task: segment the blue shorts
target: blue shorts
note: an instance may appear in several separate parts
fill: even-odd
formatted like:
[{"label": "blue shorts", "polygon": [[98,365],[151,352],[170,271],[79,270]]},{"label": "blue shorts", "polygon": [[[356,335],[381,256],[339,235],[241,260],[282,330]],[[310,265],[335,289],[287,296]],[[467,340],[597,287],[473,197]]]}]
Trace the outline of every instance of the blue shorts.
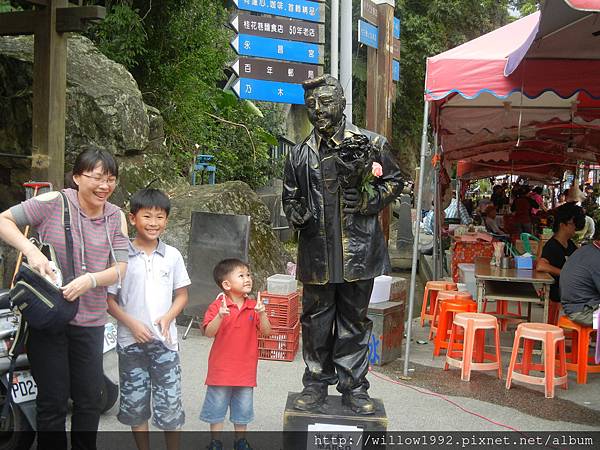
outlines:
[{"label": "blue shorts", "polygon": [[220,423],[224,422],[228,406],[230,410],[230,420],[233,424],[242,425],[246,425],[254,419],[253,404],[253,387],[207,386],[206,395],[200,416],[200,420],[212,424]]},{"label": "blue shorts", "polygon": [[[136,343],[123,348],[119,346],[118,350],[120,388],[120,408],[117,418],[123,424],[135,427],[147,422],[151,416],[153,425],[162,430],[176,430],[181,428],[185,421],[185,415],[182,404],[181,396],[181,370],[178,353],[167,348],[158,340],[147,343]],[[152,400],[152,415],[151,412],[151,398]]]}]

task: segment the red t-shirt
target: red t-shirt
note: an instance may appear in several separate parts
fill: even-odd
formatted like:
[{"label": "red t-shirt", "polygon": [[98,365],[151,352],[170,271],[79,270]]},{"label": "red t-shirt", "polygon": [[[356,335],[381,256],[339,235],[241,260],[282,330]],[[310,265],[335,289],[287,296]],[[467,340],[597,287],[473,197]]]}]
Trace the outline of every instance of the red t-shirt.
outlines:
[{"label": "red t-shirt", "polygon": [[230,313],[222,319],[221,323],[213,342],[209,356],[208,371],[205,384],[216,386],[243,386],[252,387],[256,386],[256,379],[258,359],[258,336],[260,324],[259,315],[255,312],[256,300],[247,298],[240,309],[222,292],[208,308],[204,317],[203,324],[204,329],[217,315],[224,296]]}]

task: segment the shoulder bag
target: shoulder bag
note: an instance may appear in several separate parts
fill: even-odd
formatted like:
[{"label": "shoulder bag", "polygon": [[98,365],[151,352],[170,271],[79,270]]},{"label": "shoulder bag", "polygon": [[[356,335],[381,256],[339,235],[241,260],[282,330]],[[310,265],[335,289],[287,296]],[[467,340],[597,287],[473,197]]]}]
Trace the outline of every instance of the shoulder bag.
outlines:
[{"label": "shoulder bag", "polygon": [[[42,330],[49,330],[60,331],[76,316],[80,299],[70,302],[64,298],[61,290],[26,263],[22,263],[16,278],[16,282],[9,294],[12,306],[18,310],[31,328]],[[65,195],[61,191],[63,210],[63,221],[65,237],[67,261],[67,268],[61,268],[57,257],[51,244],[34,241],[47,258],[55,263],[59,269],[63,270],[65,285],[74,279],[73,242],[70,223],[69,205]]]}]

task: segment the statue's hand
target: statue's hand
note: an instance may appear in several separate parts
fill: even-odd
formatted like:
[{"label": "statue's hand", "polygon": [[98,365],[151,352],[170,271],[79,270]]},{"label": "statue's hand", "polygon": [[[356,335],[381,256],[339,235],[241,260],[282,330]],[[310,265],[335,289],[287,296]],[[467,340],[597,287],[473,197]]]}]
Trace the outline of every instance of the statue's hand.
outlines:
[{"label": "statue's hand", "polygon": [[354,214],[359,212],[361,197],[360,192],[355,188],[348,188],[343,191],[343,203],[344,205],[343,212],[350,214]]},{"label": "statue's hand", "polygon": [[300,228],[307,224],[312,217],[311,211],[307,208],[300,202],[295,201],[291,204],[292,206],[289,218],[293,226]]}]

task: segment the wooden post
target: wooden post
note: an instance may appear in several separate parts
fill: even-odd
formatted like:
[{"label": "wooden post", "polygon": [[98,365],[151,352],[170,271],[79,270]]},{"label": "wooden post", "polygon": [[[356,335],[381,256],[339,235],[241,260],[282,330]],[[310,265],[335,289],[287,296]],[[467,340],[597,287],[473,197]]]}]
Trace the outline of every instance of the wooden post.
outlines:
[{"label": "wooden post", "polygon": [[64,156],[65,136],[67,39],[65,35],[56,31],[56,24],[57,8],[67,7],[67,0],[48,0],[47,6],[39,12],[39,18],[36,23],[34,39],[33,111],[32,160],[32,179],[43,181],[50,181],[56,190],[62,188],[64,183]]},{"label": "wooden post", "polygon": [[[393,28],[394,8],[390,3],[377,4],[378,49],[367,48],[367,97],[366,128],[385,136],[391,143],[392,131],[392,108],[395,95],[395,88],[392,78],[393,36]],[[380,213],[380,221],[387,243],[389,236],[391,209],[388,207]]]},{"label": "wooden post", "polygon": [[392,94],[394,87],[392,79],[393,26],[393,19],[394,7],[388,4],[380,4],[378,7],[378,22],[379,38],[377,54],[377,98],[376,121],[377,127],[376,131],[384,136],[391,141],[391,124],[393,99]]},{"label": "wooden post", "polygon": [[377,75],[376,70],[370,70],[377,67],[377,49],[371,47],[367,47],[367,88],[366,111],[365,125],[368,130],[377,131],[377,126],[376,113],[378,105],[377,84]]},{"label": "wooden post", "polygon": [[64,183],[65,118],[66,112],[66,76],[67,42],[66,32],[83,32],[86,21],[103,19],[105,15],[105,8],[100,6],[69,6],[68,0],[27,0],[41,7],[39,10],[0,13],[0,35],[34,35],[33,94],[32,133],[32,163],[31,178],[40,181],[50,181],[56,189],[62,188]]}]

